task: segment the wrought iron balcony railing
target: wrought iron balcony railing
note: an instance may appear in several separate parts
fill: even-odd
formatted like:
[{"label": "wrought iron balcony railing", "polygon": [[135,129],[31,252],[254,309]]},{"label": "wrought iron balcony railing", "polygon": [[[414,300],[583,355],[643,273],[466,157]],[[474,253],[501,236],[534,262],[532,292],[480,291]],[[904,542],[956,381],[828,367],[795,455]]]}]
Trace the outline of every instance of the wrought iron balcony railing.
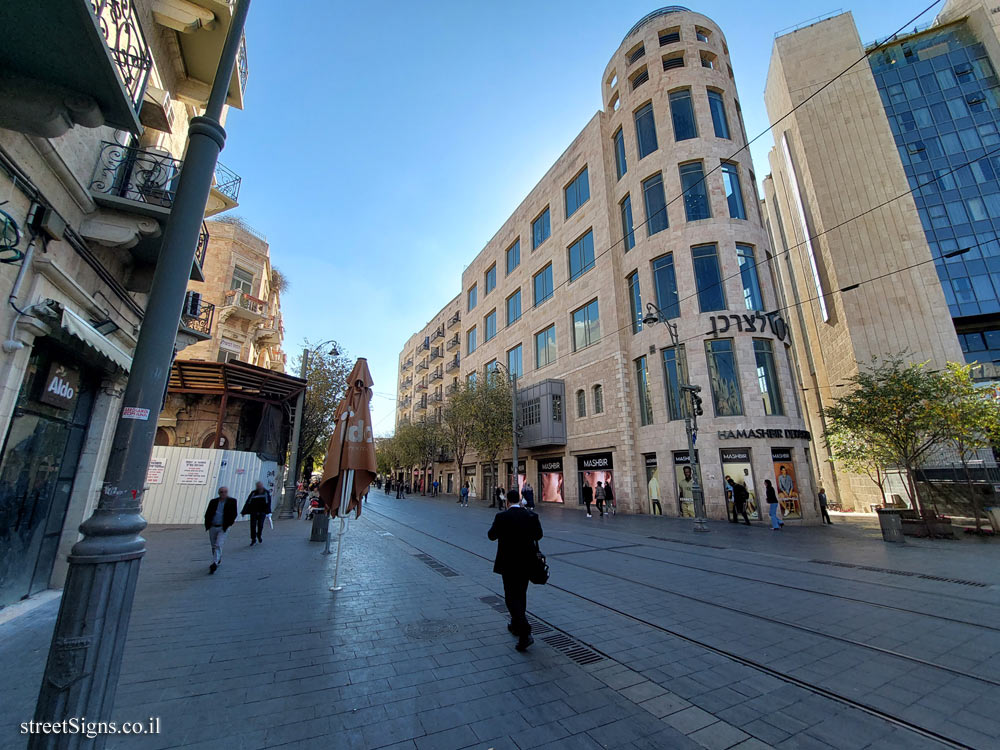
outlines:
[{"label": "wrought iron balcony railing", "polygon": [[456,357],[447,363],[445,370],[448,372],[450,372],[460,367],[460,359],[457,355]]},{"label": "wrought iron balcony railing", "polygon": [[182,322],[185,327],[191,330],[210,336],[214,316],[215,308],[214,304],[202,301],[200,304],[200,309],[198,315],[191,315],[186,313],[182,315]]},{"label": "wrought iron balcony railing", "polygon": [[432,361],[439,358],[443,358],[443,351],[441,347],[434,347],[431,351],[430,358]]},{"label": "wrought iron balcony railing", "polygon": [[427,370],[429,367],[428,360],[423,360],[416,365],[416,370],[419,371]]},{"label": "wrought iron balcony railing", "polygon": [[400,384],[401,389],[407,389],[411,387],[412,383],[412,378],[405,378]]},{"label": "wrought iron balcony railing", "polygon": [[443,394],[440,392],[436,392],[438,393],[431,394],[430,398],[432,402],[438,402],[438,403],[443,401]]},{"label": "wrought iron balcony railing", "polygon": [[434,342],[435,340],[444,336],[444,327],[443,325],[436,329],[429,339]]},{"label": "wrought iron balcony railing", "polygon": [[417,347],[417,352],[428,351],[430,347],[429,342],[429,338],[423,342]]},{"label": "wrought iron balcony railing", "polygon": [[221,193],[235,202],[239,202],[238,201],[242,178],[232,170],[221,163],[217,161],[215,172],[215,180],[213,189]]},{"label": "wrought iron balcony railing", "polygon": [[413,359],[409,359],[402,364],[401,369],[403,371],[407,370],[408,368],[412,367],[413,363]]},{"label": "wrought iron balcony railing", "polygon": [[120,77],[136,112],[140,109],[146,89],[152,65],[152,58],[136,10],[135,3],[131,0],[89,0],[91,8],[96,18]]},{"label": "wrought iron balcony railing", "polygon": [[225,293],[225,300],[227,305],[234,305],[255,313],[262,315],[266,313],[267,305],[265,301],[243,292],[236,290],[227,290]]},{"label": "wrought iron balcony railing", "polygon": [[105,141],[101,149],[89,189],[95,193],[168,209],[172,207],[183,162],[168,154]]},{"label": "wrought iron balcony railing", "polygon": [[446,386],[445,392],[447,395],[451,395],[457,392],[458,388],[458,383],[453,383]]},{"label": "wrought iron balcony railing", "polygon": [[457,334],[446,342],[446,349],[451,350],[456,348],[460,346],[460,339]]},{"label": "wrought iron balcony railing", "polygon": [[450,328],[454,325],[461,321],[461,317],[460,312],[456,312],[447,322],[447,327]]},{"label": "wrought iron balcony railing", "polygon": [[437,381],[443,379],[443,372],[440,370],[436,370],[431,374],[430,379],[431,382]]},{"label": "wrought iron balcony railing", "polygon": [[207,223],[203,222],[201,231],[195,253],[195,258],[200,268],[204,269],[205,261],[207,253],[207,249],[210,238],[209,229],[208,231]]},{"label": "wrought iron balcony railing", "polygon": [[239,73],[241,91],[245,92],[248,75],[248,59],[246,46],[245,34],[241,39],[237,60],[237,66]]}]

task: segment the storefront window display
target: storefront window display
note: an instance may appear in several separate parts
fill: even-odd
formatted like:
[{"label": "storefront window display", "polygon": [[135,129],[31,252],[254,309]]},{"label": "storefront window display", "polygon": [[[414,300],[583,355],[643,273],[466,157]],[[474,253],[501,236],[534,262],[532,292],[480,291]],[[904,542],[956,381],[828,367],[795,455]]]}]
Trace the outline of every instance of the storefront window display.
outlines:
[{"label": "storefront window display", "polygon": [[662,515],[662,507],[660,499],[660,489],[659,474],[656,454],[645,454],[644,459],[647,488],[647,496],[649,503],[649,513],[655,515]]},{"label": "storefront window display", "polygon": [[[692,488],[693,480],[693,473],[690,465],[688,451],[673,453],[673,459],[679,507],[679,514],[683,517],[695,518],[693,492]],[[695,460],[701,462],[696,450]]]},{"label": "storefront window display", "polygon": [[[526,482],[526,465],[525,461],[518,461],[518,491],[521,492]],[[512,467],[512,462],[506,462],[505,467],[505,485],[508,489],[513,487]]]},{"label": "storefront window display", "polygon": [[791,449],[785,448],[775,448],[771,450],[775,479],[775,489],[778,497],[781,514],[784,519],[802,519],[800,494],[795,472]]},{"label": "storefront window display", "polygon": [[722,475],[727,508],[730,519],[733,513],[733,491],[725,477],[730,477],[733,483],[743,485],[749,495],[746,510],[749,517],[755,520],[760,520],[759,506],[750,458],[750,452],[748,448],[741,448],[737,449],[725,449],[721,451]]},{"label": "storefront window display", "polygon": [[477,497],[476,484],[476,466],[474,465],[463,467],[463,483],[468,483],[470,491],[470,497]]},{"label": "storefront window display", "polygon": [[563,460],[561,457],[538,459],[538,485],[541,502],[558,503],[564,503],[564,487]]},{"label": "storefront window display", "polygon": [[613,499],[609,505],[616,503],[614,486],[612,453],[601,453],[577,456],[580,488],[578,503],[583,505],[583,496],[582,489],[584,485],[589,485],[594,491],[595,503],[597,496],[597,486],[599,482],[603,488],[611,488],[611,495]]}]

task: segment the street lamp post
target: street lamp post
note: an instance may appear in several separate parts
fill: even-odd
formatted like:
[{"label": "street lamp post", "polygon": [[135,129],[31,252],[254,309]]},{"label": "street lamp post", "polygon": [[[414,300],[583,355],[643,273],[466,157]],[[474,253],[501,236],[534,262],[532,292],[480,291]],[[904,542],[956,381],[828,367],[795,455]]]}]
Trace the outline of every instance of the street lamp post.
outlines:
[{"label": "street lamp post", "polygon": [[[145,540],[140,535],[146,524],[140,513],[157,420],[168,381],[182,307],[218,157],[227,137],[220,121],[241,42],[250,0],[240,0],[235,6],[204,115],[192,118],[186,154],[169,218],[166,226],[123,400],[96,509],[80,527],[83,538],[75,544],[68,557],[69,569],[33,719],[39,722],[58,722],[68,717],[86,716],[100,722],[110,719]],[[31,750],[78,747],[80,735],[36,733],[28,739]],[[106,735],[100,735],[91,746],[104,748]]]},{"label": "street lamp post", "polygon": [[[699,395],[702,387],[684,382],[678,385],[688,398],[686,405],[685,425],[688,447],[688,460],[692,475],[691,491],[695,515],[694,528],[696,532],[709,532],[705,510],[703,486],[701,484],[695,444],[697,436],[697,416],[702,414],[701,399]],[[671,340],[671,345],[675,347],[679,344],[676,324],[669,321],[655,304],[648,302],[647,311],[642,321],[645,325],[650,326],[660,322],[667,327]],[[684,375],[686,381],[686,367]]]}]

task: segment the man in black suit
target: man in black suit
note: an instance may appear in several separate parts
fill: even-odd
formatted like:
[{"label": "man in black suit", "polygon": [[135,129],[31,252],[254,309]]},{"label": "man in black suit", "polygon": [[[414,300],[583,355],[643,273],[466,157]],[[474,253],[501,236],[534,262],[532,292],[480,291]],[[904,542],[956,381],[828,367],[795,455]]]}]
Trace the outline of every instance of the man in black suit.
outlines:
[{"label": "man in black suit", "polygon": [[223,546],[227,530],[235,523],[237,516],[236,498],[229,497],[227,487],[223,486],[218,489],[218,496],[210,501],[207,507],[205,515],[205,528],[209,533],[213,556],[213,561],[210,567],[210,573],[214,573],[221,563]]},{"label": "man in black suit", "polygon": [[536,557],[536,542],[542,538],[543,534],[538,516],[533,512],[520,506],[518,491],[510,490],[506,496],[507,509],[496,514],[487,538],[498,542],[494,571],[502,576],[506,604],[512,620],[507,629],[519,638],[516,649],[523,652],[534,642],[530,635],[531,629],[526,617],[526,597],[531,567]]}]

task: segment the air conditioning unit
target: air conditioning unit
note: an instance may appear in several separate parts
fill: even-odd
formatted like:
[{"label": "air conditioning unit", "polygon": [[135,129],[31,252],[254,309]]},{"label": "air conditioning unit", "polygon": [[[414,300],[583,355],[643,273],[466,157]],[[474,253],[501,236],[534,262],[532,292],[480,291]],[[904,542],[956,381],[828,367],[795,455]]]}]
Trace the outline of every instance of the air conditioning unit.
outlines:
[{"label": "air conditioning unit", "polygon": [[198,317],[201,313],[201,294],[194,291],[188,291],[185,298],[183,313],[184,317]]}]

